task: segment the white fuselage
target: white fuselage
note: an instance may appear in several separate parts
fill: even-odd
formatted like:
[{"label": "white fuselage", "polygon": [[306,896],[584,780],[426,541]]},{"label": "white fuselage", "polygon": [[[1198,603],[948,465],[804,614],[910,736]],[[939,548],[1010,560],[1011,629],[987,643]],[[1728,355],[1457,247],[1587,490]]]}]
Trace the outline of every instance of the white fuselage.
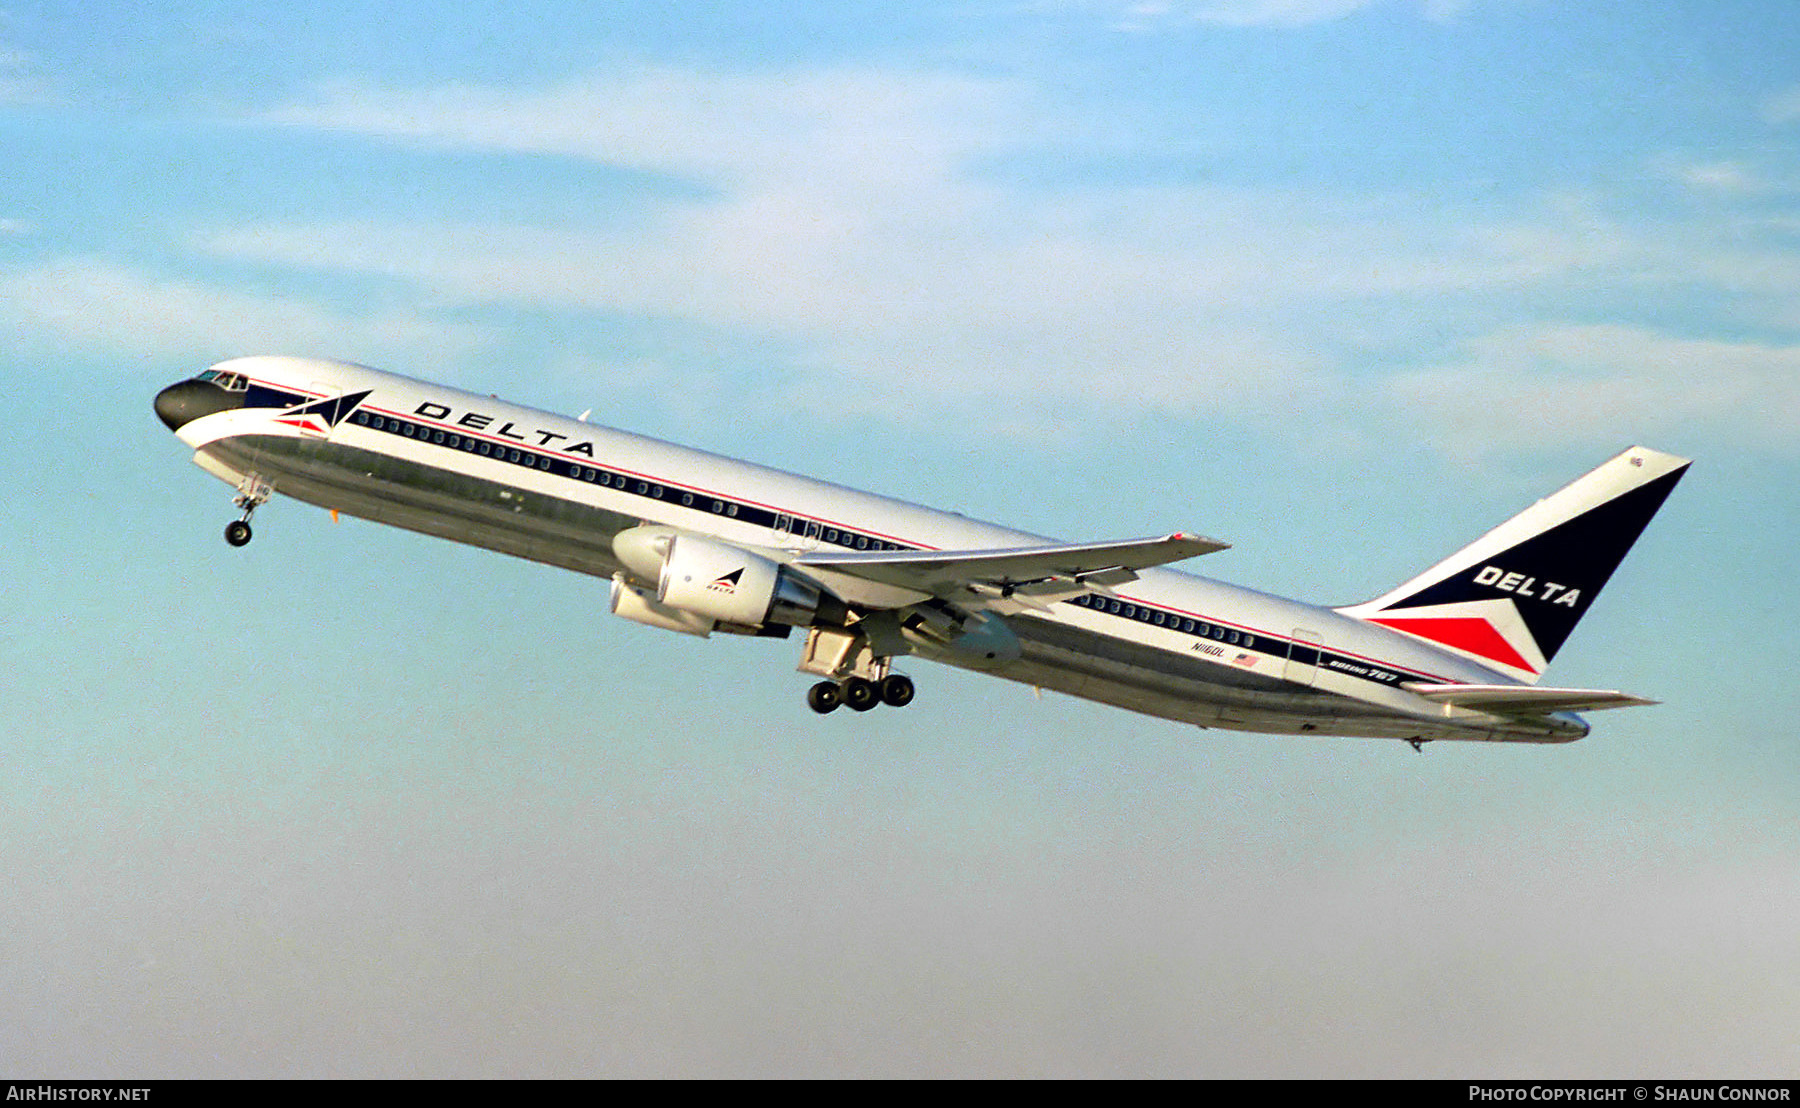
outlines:
[{"label": "white fuselage", "polygon": [[[251,404],[194,418],[177,430],[203,468],[232,484],[259,478],[279,493],[336,511],[610,579],[624,570],[612,545],[617,533],[647,522],[717,539],[787,562],[817,550],[976,550],[1033,546],[1050,539],[365,367],[310,359],[257,357],[220,365],[248,380]],[[1587,734],[1586,724],[1567,714],[1526,721],[1427,701],[1405,688],[1405,683],[1507,683],[1513,679],[1429,644],[1334,611],[1167,569],[1149,569],[1111,595],[1096,595],[1004,617],[1022,647],[1017,658],[987,663],[950,650],[913,652],[1024,683],[1173,720],[1238,730],[1409,738],[1565,741]],[[851,606],[896,604],[891,587],[809,566],[808,571]],[[295,404],[365,393],[348,415],[294,416]]]}]

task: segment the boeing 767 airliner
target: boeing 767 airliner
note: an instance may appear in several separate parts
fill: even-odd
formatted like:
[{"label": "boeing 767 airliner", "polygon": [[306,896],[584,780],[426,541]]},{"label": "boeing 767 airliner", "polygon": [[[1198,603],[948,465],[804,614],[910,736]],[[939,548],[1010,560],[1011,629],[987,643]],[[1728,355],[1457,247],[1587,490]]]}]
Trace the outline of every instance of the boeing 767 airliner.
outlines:
[{"label": "boeing 767 airliner", "polygon": [[1547,666],[1686,469],[1687,460],[1642,447],[1630,448],[1389,593],[1353,607],[1320,608],[1160,567],[1226,547],[1184,531],[1148,538],[1070,544],[345,362],[270,356],[229,360],[161,391],[154,408],[206,471],[234,486],[240,515],[224,532],[234,547],[250,542],[252,514],[276,492],[320,507],[610,579],[612,612],[641,624],[705,638],[715,632],[782,638],[803,631],[799,669],[819,677],[806,696],[815,712],[909,704],[915,684],[892,668],[897,658],[913,655],[1172,720],[1232,730],[1430,740],[1572,741],[1588,734],[1580,712],[1655,703],[1616,691],[1548,687],[1539,683]]}]

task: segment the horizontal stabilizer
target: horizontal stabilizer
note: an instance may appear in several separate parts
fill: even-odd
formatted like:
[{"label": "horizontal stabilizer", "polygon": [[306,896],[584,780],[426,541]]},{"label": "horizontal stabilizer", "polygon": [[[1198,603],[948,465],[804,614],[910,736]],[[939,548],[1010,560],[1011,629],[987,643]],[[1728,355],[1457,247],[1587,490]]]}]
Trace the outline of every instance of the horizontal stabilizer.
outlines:
[{"label": "horizontal stabilizer", "polygon": [[832,570],[875,582],[942,596],[964,591],[1003,590],[1006,596],[1063,593],[1074,596],[1136,580],[1135,571],[1225,549],[1229,544],[1183,532],[1164,536],[1111,542],[1000,549],[949,551],[813,552],[796,559],[796,566]]},{"label": "horizontal stabilizer", "polygon": [[1542,715],[1562,711],[1585,711],[1653,705],[1659,702],[1613,690],[1599,690],[1508,685],[1437,684],[1413,682],[1402,686],[1410,692],[1437,703],[1506,715]]}]

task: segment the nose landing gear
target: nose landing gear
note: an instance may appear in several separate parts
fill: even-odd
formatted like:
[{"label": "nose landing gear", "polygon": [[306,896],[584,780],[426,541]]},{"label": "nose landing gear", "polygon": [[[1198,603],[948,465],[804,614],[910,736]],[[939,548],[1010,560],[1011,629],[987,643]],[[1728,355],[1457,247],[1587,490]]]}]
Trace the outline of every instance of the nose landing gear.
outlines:
[{"label": "nose landing gear", "polygon": [[242,509],[242,517],[228,524],[224,532],[225,539],[232,547],[241,547],[250,542],[253,534],[250,521],[256,508],[267,501],[273,493],[273,486],[256,474],[247,474],[240,483],[232,504]]}]

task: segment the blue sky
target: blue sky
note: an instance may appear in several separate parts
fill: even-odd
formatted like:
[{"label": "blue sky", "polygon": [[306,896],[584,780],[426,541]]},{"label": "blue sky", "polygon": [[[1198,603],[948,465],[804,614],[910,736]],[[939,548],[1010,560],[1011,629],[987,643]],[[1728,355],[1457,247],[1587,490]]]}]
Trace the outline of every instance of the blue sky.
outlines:
[{"label": "blue sky", "polygon": [[[9,388],[1,652],[0,879],[13,920],[0,939],[0,1070],[41,1076],[607,1074],[1792,1075],[1800,977],[1791,924],[1800,910],[1792,553],[1800,516],[1800,26],[1783,3],[1562,4],[1529,0],[1221,0],[1195,3],[572,5],[253,10],[218,4],[10,5],[0,11],[0,355]],[[677,639],[610,619],[601,583],[287,504],[264,509],[251,548],[222,544],[230,491],[193,467],[149,411],[155,389],[221,358],[264,351],[344,357],[1077,540],[1191,528],[1235,543],[1197,570],[1330,604],[1373,596],[1633,441],[1691,456],[1696,465],[1550,676],[1664,699],[1663,707],[1597,716],[1595,736],[1563,749],[1432,748],[1205,733],[927,667],[908,711],[813,719],[786,645]]]}]

